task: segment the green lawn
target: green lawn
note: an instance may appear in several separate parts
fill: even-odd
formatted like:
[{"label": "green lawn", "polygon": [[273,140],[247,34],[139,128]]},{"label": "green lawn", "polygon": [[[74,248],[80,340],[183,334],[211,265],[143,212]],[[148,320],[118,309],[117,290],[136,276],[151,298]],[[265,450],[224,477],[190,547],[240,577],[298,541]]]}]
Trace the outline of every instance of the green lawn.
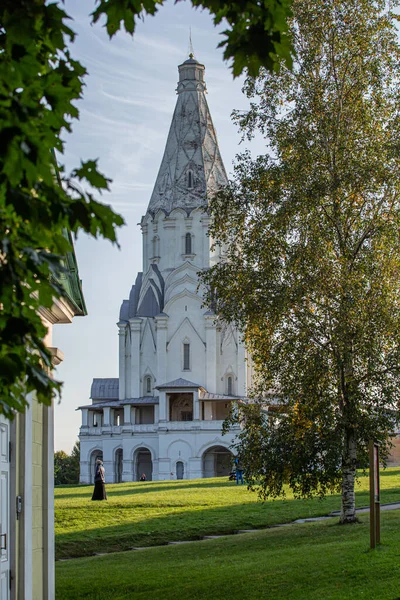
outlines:
[{"label": "green lawn", "polygon": [[[159,545],[176,540],[195,540],[207,535],[233,532],[238,529],[261,528],[305,517],[323,515],[340,508],[339,496],[328,497],[322,502],[318,500],[306,501],[293,500],[289,493],[286,500],[259,502],[256,494],[249,492],[245,486],[238,486],[224,478],[189,481],[143,482],[107,485],[108,501],[91,502],[92,486],[58,487],[55,493],[55,516],[56,554],[57,558],[90,556],[94,553],[125,550],[131,547]],[[382,502],[400,501],[400,469],[391,468],[381,474]],[[357,506],[369,505],[368,476],[361,476],[357,491]]]},{"label": "green lawn", "polygon": [[[400,510],[382,512],[382,545],[373,551],[369,550],[369,524],[367,515],[363,515],[361,524],[340,527],[335,520],[265,530],[254,533],[186,544],[113,554],[108,556],[77,559],[56,563],[56,600],[226,600],[263,600],[397,600],[400,596],[400,580],[399,575],[400,553],[399,535],[400,525]],[[175,520],[178,529],[181,518]]]}]

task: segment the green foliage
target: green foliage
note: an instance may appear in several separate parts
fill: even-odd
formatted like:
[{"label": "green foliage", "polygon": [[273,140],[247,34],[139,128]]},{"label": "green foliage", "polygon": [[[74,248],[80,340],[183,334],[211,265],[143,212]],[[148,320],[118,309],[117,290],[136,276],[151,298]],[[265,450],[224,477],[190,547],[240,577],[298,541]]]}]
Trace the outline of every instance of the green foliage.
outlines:
[{"label": "green foliage", "polygon": [[[222,22],[227,23],[229,28],[223,32],[225,39],[218,45],[225,48],[223,57],[227,60],[232,59],[232,73],[236,77],[246,70],[250,76],[257,76],[261,67],[271,70],[278,68],[281,60],[290,68],[292,64],[292,46],[288,30],[287,20],[291,15],[291,0],[274,0],[225,2],[225,0],[192,0],[192,5],[197,8],[207,9],[211,14],[216,25]],[[165,0],[147,0],[143,2],[136,0],[100,0],[98,6],[93,13],[94,23],[106,14],[106,26],[108,34],[112,37],[121,27],[123,21],[125,29],[128,33],[133,34],[135,29],[135,20],[143,18],[147,15],[155,15],[159,6],[163,4]]]},{"label": "green foliage", "polygon": [[[88,160],[66,175],[63,166],[56,167],[54,151],[63,152],[62,131],[71,131],[72,122],[80,116],[74,102],[82,96],[83,79],[87,70],[71,56],[69,45],[76,36],[67,23],[69,18],[57,3],[46,3],[42,0],[2,0],[0,10],[0,296],[2,302],[0,316],[0,412],[10,418],[26,406],[26,394],[34,391],[38,401],[49,404],[61,388],[61,384],[51,378],[51,355],[43,341],[47,329],[40,319],[65,292],[59,282],[67,273],[64,258],[72,249],[68,232],[77,235],[81,230],[95,237],[102,236],[116,244],[116,227],[123,225],[123,219],[107,206],[98,202],[92,193],[77,184],[77,180],[97,191],[108,190],[110,181],[97,170],[97,160]],[[280,59],[290,64],[290,42],[287,33],[286,17],[290,12],[290,0],[274,0],[229,4],[214,0],[200,2],[193,0],[192,5],[210,9],[216,24],[225,18],[230,27],[225,33],[225,59],[233,58],[233,73],[238,76],[246,66],[250,74],[256,75],[261,65],[272,70]],[[107,30],[111,38],[123,25],[126,31],[133,34],[136,20],[147,14],[154,15],[163,0],[100,0],[92,15],[93,23],[105,16]]]},{"label": "green foliage", "polygon": [[239,157],[234,183],[212,200],[211,207],[214,223],[210,234],[222,247],[224,259],[203,277],[210,290],[208,301],[216,300],[217,312],[228,320],[235,321],[244,334],[257,376],[254,394],[258,397],[280,397],[280,412],[270,412],[267,420],[259,405],[243,410],[244,428],[239,451],[252,481],[260,481],[262,494],[278,496],[286,480],[298,496],[322,495],[340,485],[342,490],[343,520],[354,520],[354,479],[357,462],[365,465],[368,440],[375,438],[382,442],[382,456],[386,456],[388,439],[399,413],[400,391],[400,294],[398,273],[400,268],[400,186],[397,174],[400,167],[399,48],[394,21],[382,0],[294,0],[292,28],[296,58],[293,71],[283,68],[277,73],[265,73],[246,82],[245,90],[253,102],[249,113],[235,115],[244,135],[252,136],[258,129],[268,140],[270,153],[253,161],[248,155]]},{"label": "green foliage", "polygon": [[63,451],[57,451],[54,455],[54,485],[75,484],[79,483],[80,465],[80,443],[78,440],[74,446],[73,450],[69,456]]},{"label": "green foliage", "polygon": [[46,330],[39,313],[51,308],[54,299],[63,295],[64,291],[59,282],[65,271],[63,257],[72,250],[66,230],[74,234],[84,231],[96,237],[101,235],[116,243],[115,227],[123,224],[123,219],[106,206],[96,201],[91,193],[78,186],[71,177],[87,183],[98,190],[107,189],[109,181],[97,171],[96,161],[85,162],[69,176],[64,175],[62,166],[57,173],[53,149],[63,152],[62,131],[71,131],[71,121],[79,116],[73,102],[81,97],[85,69],[70,55],[67,40],[73,41],[74,33],[66,24],[68,17],[57,5],[23,0],[1,2],[0,15],[0,227],[1,236],[0,271],[0,294],[2,305],[0,316],[0,411],[11,418],[16,410],[24,410],[26,393],[35,391],[38,401],[49,404],[61,385],[50,377],[51,356],[43,341]]}]

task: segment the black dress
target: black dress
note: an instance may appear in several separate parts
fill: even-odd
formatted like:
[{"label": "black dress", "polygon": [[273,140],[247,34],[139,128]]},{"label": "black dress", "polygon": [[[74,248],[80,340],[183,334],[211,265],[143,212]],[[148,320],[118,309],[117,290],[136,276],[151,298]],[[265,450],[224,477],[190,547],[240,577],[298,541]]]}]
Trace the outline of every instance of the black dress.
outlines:
[{"label": "black dress", "polygon": [[105,472],[103,467],[100,464],[96,469],[94,491],[93,490],[92,500],[107,500],[105,485]]}]

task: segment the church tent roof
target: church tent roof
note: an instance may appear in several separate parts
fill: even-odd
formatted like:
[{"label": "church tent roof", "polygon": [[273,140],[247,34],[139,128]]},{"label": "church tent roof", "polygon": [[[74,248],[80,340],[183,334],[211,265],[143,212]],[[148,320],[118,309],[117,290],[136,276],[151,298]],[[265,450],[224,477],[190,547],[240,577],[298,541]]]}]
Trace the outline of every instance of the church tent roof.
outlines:
[{"label": "church tent roof", "polygon": [[211,117],[206,98],[206,85],[204,79],[205,66],[191,57],[179,66],[179,80],[177,90],[178,97],[163,157],[152,195],[146,212],[154,215],[161,209],[168,215],[176,208],[184,209],[188,215],[194,209],[207,206],[207,198],[229,182],[227,177],[220,153],[215,129]]}]

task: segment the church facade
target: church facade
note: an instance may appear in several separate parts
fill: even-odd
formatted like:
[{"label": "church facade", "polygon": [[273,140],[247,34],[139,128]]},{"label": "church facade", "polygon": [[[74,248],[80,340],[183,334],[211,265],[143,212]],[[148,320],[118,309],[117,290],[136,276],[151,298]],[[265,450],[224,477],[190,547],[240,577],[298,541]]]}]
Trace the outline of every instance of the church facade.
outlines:
[{"label": "church facade", "polygon": [[208,233],[210,219],[207,210],[207,198],[228,182],[205,94],[204,67],[191,56],[179,68],[177,101],[162,161],[146,213],[141,221],[143,244],[143,270],[139,273],[127,299],[122,302],[118,324],[119,346],[119,378],[93,379],[90,404],[81,407],[82,423],[79,436],[81,447],[81,483],[92,482],[96,458],[103,458],[107,482],[136,481],[144,474],[147,480],[187,479],[226,475],[232,468],[231,444],[236,431],[222,437],[222,425],[233,401],[245,396],[251,377],[251,367],[246,360],[244,347],[233,325],[218,322],[213,313],[204,306],[198,274],[218,260],[218,252],[211,251]]}]

